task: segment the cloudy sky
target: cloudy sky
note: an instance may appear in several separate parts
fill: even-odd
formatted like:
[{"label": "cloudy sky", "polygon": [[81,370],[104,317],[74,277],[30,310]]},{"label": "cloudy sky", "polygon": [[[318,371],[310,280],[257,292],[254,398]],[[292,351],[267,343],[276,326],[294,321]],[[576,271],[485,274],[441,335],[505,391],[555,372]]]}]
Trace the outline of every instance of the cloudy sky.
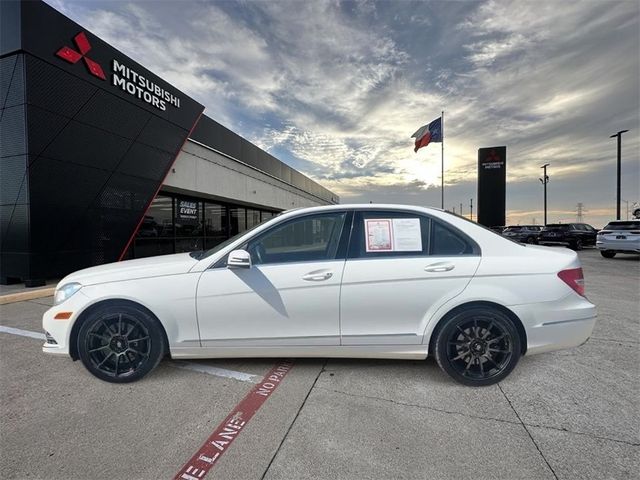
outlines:
[{"label": "cloudy sky", "polygon": [[432,144],[414,154],[411,133],[445,111],[445,208],[468,211],[469,198],[475,197],[477,148],[506,144],[508,155],[507,207],[509,223],[542,222],[542,190],[539,165],[550,162],[549,221],[575,221],[577,203],[584,203],[586,220],[600,227],[615,214],[615,141],[608,136],[624,128],[631,131],[624,136],[622,199],[640,202],[640,5],[637,1],[488,1],[381,2],[295,1],[163,1],[99,1],[47,0],[51,5],[205,105],[207,114],[340,195],[342,202],[386,202],[440,206],[440,144]]}]

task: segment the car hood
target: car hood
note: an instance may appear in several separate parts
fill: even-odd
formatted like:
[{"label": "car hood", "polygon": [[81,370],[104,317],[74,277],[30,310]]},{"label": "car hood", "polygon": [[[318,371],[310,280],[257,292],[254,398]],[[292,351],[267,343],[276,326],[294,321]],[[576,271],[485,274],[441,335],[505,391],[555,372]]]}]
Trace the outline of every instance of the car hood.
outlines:
[{"label": "car hood", "polygon": [[62,279],[57,285],[61,286],[67,283],[76,282],[84,286],[124,280],[128,280],[186,273],[198,262],[187,253],[179,253],[181,254],[166,255],[112,263],[80,270],[69,275]]}]

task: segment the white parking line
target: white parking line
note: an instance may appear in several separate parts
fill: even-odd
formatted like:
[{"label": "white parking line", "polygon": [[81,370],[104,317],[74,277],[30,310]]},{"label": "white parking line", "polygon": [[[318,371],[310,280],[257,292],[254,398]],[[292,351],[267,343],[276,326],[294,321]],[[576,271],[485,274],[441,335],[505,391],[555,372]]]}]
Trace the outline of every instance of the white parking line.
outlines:
[{"label": "white parking line", "polygon": [[[181,361],[171,361],[166,364],[176,368],[183,369],[225,378],[230,378],[244,382],[257,383],[260,381],[260,376],[237,371],[220,368],[193,362]],[[0,333],[4,333],[37,339],[42,341],[46,340],[45,335],[42,333],[24,330],[0,325]]]},{"label": "white parking line", "polygon": [[220,368],[193,362],[181,361],[172,361],[167,363],[169,365],[178,368],[207,374],[220,377],[229,378],[245,382],[254,383],[258,383],[260,380],[260,376],[237,371]]},{"label": "white parking line", "polygon": [[15,328],[11,327],[1,326],[0,324],[0,332],[32,338],[40,340],[46,340],[45,335],[42,333],[29,331]]}]

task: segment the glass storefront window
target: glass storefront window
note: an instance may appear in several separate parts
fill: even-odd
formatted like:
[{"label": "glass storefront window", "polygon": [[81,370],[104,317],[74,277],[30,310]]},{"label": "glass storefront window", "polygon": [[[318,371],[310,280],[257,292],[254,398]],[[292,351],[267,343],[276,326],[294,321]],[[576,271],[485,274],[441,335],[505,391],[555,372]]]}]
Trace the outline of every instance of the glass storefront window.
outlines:
[{"label": "glass storefront window", "polygon": [[251,228],[261,222],[261,214],[260,210],[247,209],[247,213],[246,215],[247,219],[246,226],[247,229]]},{"label": "glass storefront window", "polygon": [[233,236],[257,225],[264,221],[274,217],[277,213],[255,209],[249,209],[235,205],[216,203],[179,195],[171,195],[164,193],[154,199],[145,216],[131,248],[127,254],[127,258],[139,258],[158,255],[211,249]]},{"label": "glass storefront window", "polygon": [[205,233],[205,248],[207,249],[212,248],[228,238],[227,229],[227,208],[223,205],[209,203],[205,203],[204,217]]},{"label": "glass storefront window", "polygon": [[173,198],[164,196],[159,196],[154,199],[145,216],[138,232],[137,238],[174,237],[173,224]]},{"label": "glass storefront window", "polygon": [[260,212],[262,213],[261,220],[264,221],[268,220],[274,217],[276,215],[272,212],[264,211]]},{"label": "glass storefront window", "polygon": [[180,198],[176,198],[176,206],[175,223],[176,237],[195,237],[204,235],[202,217],[203,219],[203,202],[190,199]]},{"label": "glass storefront window", "polygon": [[247,229],[246,224],[246,209],[241,207],[231,207],[230,210],[230,237]]}]

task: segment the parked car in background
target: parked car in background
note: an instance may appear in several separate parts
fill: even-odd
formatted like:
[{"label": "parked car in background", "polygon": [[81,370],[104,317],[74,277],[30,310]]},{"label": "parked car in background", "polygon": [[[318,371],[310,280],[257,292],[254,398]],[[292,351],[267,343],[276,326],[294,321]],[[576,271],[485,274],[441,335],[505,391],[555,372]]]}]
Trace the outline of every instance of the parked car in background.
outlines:
[{"label": "parked car in background", "polygon": [[543,227],[539,225],[520,225],[516,226],[508,226],[503,230],[502,235],[509,239],[523,243],[532,244],[536,244]]},{"label": "parked car in background", "polygon": [[585,246],[592,246],[596,244],[596,240],[597,230],[590,225],[583,223],[570,223],[566,224],[549,224],[543,228],[538,239],[539,245],[561,245],[566,246],[574,250],[580,250]]},{"label": "parked car in background", "polygon": [[498,234],[502,234],[505,228],[505,226],[493,226],[488,228]]},{"label": "parked car in background", "polygon": [[601,255],[606,258],[613,258],[618,253],[625,253],[636,254],[640,253],[640,220],[630,220],[626,221],[611,221],[602,230],[597,233],[596,247],[600,250]]}]

